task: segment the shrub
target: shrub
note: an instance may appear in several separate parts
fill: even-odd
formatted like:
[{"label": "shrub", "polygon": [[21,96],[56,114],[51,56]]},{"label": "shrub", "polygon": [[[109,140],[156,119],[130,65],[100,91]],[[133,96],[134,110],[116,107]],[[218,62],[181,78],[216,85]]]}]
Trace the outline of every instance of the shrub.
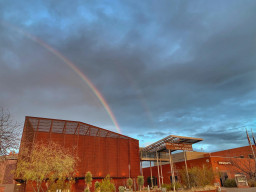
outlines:
[{"label": "shrub", "polygon": [[170,184],[162,184],[161,188],[162,186],[162,188],[166,188],[167,191],[170,191],[172,189],[172,185]]},{"label": "shrub", "polygon": [[112,180],[108,174],[102,181],[100,184],[100,188],[101,192],[111,192],[115,191],[115,186],[113,182],[112,181]]},{"label": "shrub", "polygon": [[124,186],[119,186],[118,190],[119,188],[119,192],[124,192],[125,190]]},{"label": "shrub", "polygon": [[[174,186],[173,184],[162,184],[162,188],[166,188],[168,192],[169,191],[170,191],[174,189],[173,185]],[[176,190],[180,188],[181,188],[181,184],[179,182],[175,182],[175,188]]]},{"label": "shrub", "polygon": [[130,179],[127,179],[127,185],[129,188],[130,190],[133,185],[133,181],[132,178],[128,178]]},{"label": "shrub", "polygon": [[235,179],[228,179],[224,182],[223,186],[224,184],[224,187],[237,187]]},{"label": "shrub", "polygon": [[100,190],[100,184],[97,180],[94,185],[95,192],[99,192]]},{"label": "shrub", "polygon": [[93,178],[92,180],[92,175],[90,171],[88,171],[85,176],[85,183],[86,183],[88,190],[91,185],[92,183]]},{"label": "shrub", "polygon": [[[175,188],[176,190],[182,187],[181,183],[180,183],[176,181],[175,183]],[[174,188],[173,186],[174,186],[172,183],[171,186],[171,190],[175,189]]]},{"label": "shrub", "polygon": [[183,183],[185,186],[196,187],[203,187],[207,185],[211,185],[214,179],[214,174],[211,168],[209,167],[193,167],[188,169],[189,181],[189,183],[187,177],[186,170],[184,169],[181,170],[181,175]]},{"label": "shrub", "polygon": [[85,192],[90,192],[90,189],[89,188],[85,188],[84,191]]},{"label": "shrub", "polygon": [[138,176],[137,179],[137,183],[140,189],[141,192],[141,188],[144,184],[144,177],[142,176]]}]

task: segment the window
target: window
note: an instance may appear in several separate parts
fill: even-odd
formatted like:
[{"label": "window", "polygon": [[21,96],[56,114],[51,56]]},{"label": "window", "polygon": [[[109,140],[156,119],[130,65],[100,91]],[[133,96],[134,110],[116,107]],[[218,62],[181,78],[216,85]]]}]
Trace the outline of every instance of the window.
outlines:
[{"label": "window", "polygon": [[[178,177],[176,175],[175,177],[175,181],[178,181]],[[172,176],[170,176],[170,180],[172,184]]]},{"label": "window", "polygon": [[253,159],[253,155],[251,154],[249,154],[248,157],[252,159]]}]

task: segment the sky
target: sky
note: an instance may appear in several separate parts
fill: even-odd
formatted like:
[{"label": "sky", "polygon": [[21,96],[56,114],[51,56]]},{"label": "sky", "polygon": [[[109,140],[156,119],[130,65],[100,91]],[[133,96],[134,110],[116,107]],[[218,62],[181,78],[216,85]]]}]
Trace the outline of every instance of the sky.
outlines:
[{"label": "sky", "polygon": [[[189,1],[176,0],[142,1],[135,0],[109,1],[86,0],[80,1],[58,0],[52,1],[26,0],[14,1],[0,0],[0,106],[9,111],[14,119],[22,125],[26,116],[32,116],[80,121],[117,132],[119,131],[113,120],[117,121],[122,134],[138,139],[142,147],[169,135],[177,135],[202,138],[205,140],[193,146],[195,150],[209,152],[248,145],[245,132],[245,128],[256,133],[256,13],[256,1],[243,0]],[[105,99],[105,104],[100,100],[99,93]],[[96,89],[91,89],[90,82]],[[97,88],[99,95],[94,94]],[[112,110],[107,112],[106,107]]]}]

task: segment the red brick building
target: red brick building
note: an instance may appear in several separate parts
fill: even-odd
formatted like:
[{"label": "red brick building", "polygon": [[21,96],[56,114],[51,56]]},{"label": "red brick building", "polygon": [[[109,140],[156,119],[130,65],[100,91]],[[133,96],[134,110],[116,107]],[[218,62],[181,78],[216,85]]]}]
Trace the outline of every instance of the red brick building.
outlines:
[{"label": "red brick building", "polygon": [[[136,178],[140,173],[139,142],[138,140],[113,132],[81,122],[33,117],[26,117],[25,121],[20,150],[21,152],[23,147],[32,147],[33,144],[37,142],[54,142],[60,144],[66,148],[71,149],[75,147],[79,160],[77,167],[78,172],[76,176],[76,182],[73,188],[77,191],[83,191],[85,186],[84,183],[84,177],[86,172],[89,171],[92,173],[94,180],[105,178],[107,174],[110,174],[117,186],[125,184],[127,177]],[[32,191],[32,187],[28,185],[24,191]]]},{"label": "red brick building", "polygon": [[[223,181],[228,178],[234,179],[236,174],[241,174],[246,175],[249,180],[250,175],[245,172],[255,171],[255,161],[253,157],[251,146],[242,147],[231,149],[210,153],[202,153],[196,152],[197,154],[190,158],[194,152],[187,152],[186,157],[187,155],[187,164],[188,168],[193,167],[200,167],[207,166],[214,171],[215,175],[216,173],[215,179],[212,183],[219,183],[221,186],[221,179],[223,183]],[[174,171],[176,179],[180,182],[182,182],[180,171],[185,168],[185,162],[183,157],[183,159],[176,158],[175,161],[175,156],[180,156],[180,154],[184,157],[183,152],[178,154],[173,154],[174,166]],[[162,170],[163,176],[163,183],[171,183],[171,171],[170,164],[168,163],[160,166]],[[151,174],[150,171],[150,167],[146,167],[148,168],[143,168],[143,174],[145,178],[146,184],[149,185],[147,181]],[[156,178],[158,178],[158,171],[157,166],[152,166],[152,175]],[[253,146],[254,151],[256,152],[256,147]]]},{"label": "red brick building", "polygon": [[17,159],[18,155],[14,153],[10,153],[9,155],[0,158],[0,192],[4,192],[4,191],[8,192],[10,191],[14,191],[15,184],[14,177],[14,172],[16,168]]}]

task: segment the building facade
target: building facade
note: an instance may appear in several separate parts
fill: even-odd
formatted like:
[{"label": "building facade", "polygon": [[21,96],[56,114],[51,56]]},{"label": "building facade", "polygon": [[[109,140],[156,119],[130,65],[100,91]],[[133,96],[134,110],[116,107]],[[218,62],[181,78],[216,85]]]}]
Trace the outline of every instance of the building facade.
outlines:
[{"label": "building facade", "polygon": [[[77,170],[76,177],[76,182],[72,188],[76,191],[83,191],[85,186],[84,181],[84,176],[88,170],[92,173],[94,180],[101,180],[109,174],[117,186],[125,184],[127,178],[131,177],[135,179],[140,173],[139,142],[138,140],[113,132],[81,122],[52,119],[33,117],[26,117],[21,141],[20,150],[21,151],[26,147],[33,147],[34,144],[38,142],[45,143],[54,142],[61,145],[65,148],[69,149],[75,149],[75,152],[79,159],[76,169]],[[24,191],[32,191],[32,186],[27,185]]]},{"label": "building facade", "polygon": [[[75,183],[72,187],[72,191],[78,192],[83,191],[85,186],[84,177],[88,170],[92,173],[94,181],[100,181],[109,174],[117,187],[126,185],[127,178],[133,178],[135,182],[138,175],[143,175],[145,180],[145,186],[148,185],[152,175],[155,185],[159,185],[163,183],[167,184],[171,183],[172,177],[172,171],[169,160],[170,154],[174,163],[173,168],[174,176],[178,182],[183,182],[180,173],[185,167],[185,157],[188,168],[195,167],[208,167],[216,174],[213,183],[219,183],[220,186],[227,179],[234,178],[236,174],[244,174],[249,178],[255,168],[255,160],[250,146],[248,146],[211,153],[188,151],[177,153],[173,153],[166,148],[166,142],[175,143],[180,145],[187,144],[194,144],[204,139],[171,135],[144,148],[139,148],[139,141],[135,139],[88,124],[80,122],[55,119],[32,117],[26,117],[20,147],[20,152],[25,148],[32,148],[35,143],[40,142],[46,144],[52,142],[62,145],[65,149],[75,149],[74,152],[79,159],[76,169]],[[31,184],[23,184],[21,178],[14,178],[13,174],[17,163],[17,154],[10,154],[5,160],[0,162],[1,173],[0,176],[0,192],[13,192],[11,191],[29,192],[33,191]],[[140,161],[148,161],[153,166],[141,169]],[[256,148],[254,145],[253,149],[256,153]]]},{"label": "building facade", "polygon": [[14,178],[14,172],[16,168],[18,154],[12,152],[8,155],[3,157],[0,157],[0,192],[10,192],[14,191],[15,186],[15,182],[13,178]]},{"label": "building facade", "polygon": [[[211,184],[218,183],[221,187],[226,179],[234,179],[236,174],[240,174],[245,175],[249,180],[255,170],[255,160],[252,151],[251,146],[242,147],[231,149],[210,153],[190,152],[183,152],[172,155],[174,163],[173,167],[175,175],[176,180],[182,183],[181,171],[185,169],[185,156],[187,159],[187,163],[188,169],[194,167],[208,167],[215,173],[215,179]],[[159,166],[162,173],[163,178],[160,179],[160,184],[164,183],[168,184],[171,183],[172,177],[171,172],[171,168],[169,163],[163,163]],[[151,169],[153,178],[159,178],[158,170],[157,166],[150,167],[143,168],[143,173],[147,185],[150,185],[150,181],[151,175]],[[156,182],[159,186],[159,179],[156,179]],[[254,151],[256,152],[256,147],[252,146]]]}]

